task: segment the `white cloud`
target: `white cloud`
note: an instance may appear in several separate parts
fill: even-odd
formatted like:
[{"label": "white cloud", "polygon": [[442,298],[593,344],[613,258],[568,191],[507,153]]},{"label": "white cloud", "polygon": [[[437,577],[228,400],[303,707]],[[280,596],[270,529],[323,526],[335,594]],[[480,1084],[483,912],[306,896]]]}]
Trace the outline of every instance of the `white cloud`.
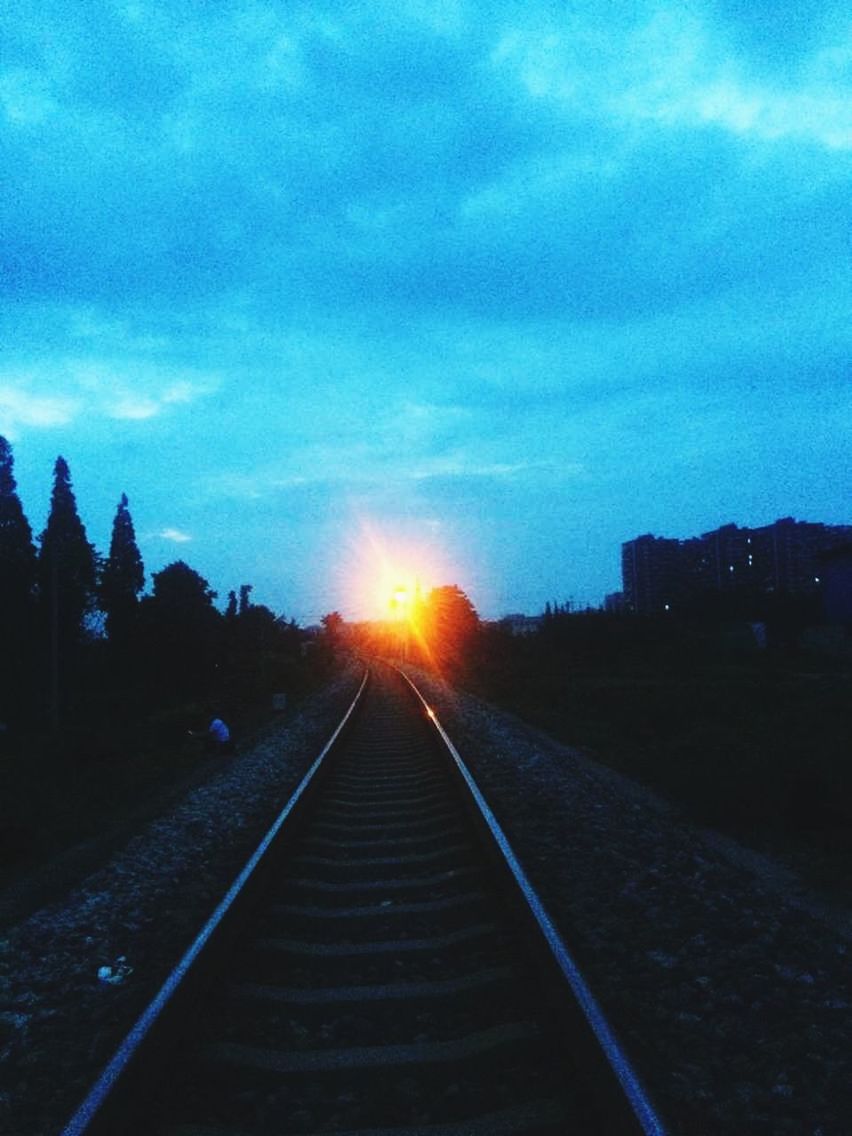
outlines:
[{"label": "white cloud", "polygon": [[[0,373],[0,427],[11,437],[17,427],[52,427],[65,425],[78,418],[145,421],[182,406],[187,406],[215,391],[220,383],[216,377],[188,371],[182,374],[167,365],[155,366],[131,357],[125,359],[117,358],[106,360],[95,358],[53,360],[37,367]],[[48,393],[58,388],[62,393]]]},{"label": "white cloud", "polygon": [[410,471],[407,476],[413,481],[424,481],[435,478],[448,478],[457,477],[464,478],[509,479],[532,470],[541,469],[541,463],[516,462],[482,462],[472,461],[465,457],[451,455],[431,459]]},{"label": "white cloud", "polygon": [[784,83],[763,81],[749,74],[748,61],[724,46],[712,26],[681,10],[656,15],[630,39],[627,55],[635,62],[626,72],[627,80],[610,106],[630,118],[655,121],[665,125],[716,126],[744,137],[770,141],[782,139],[806,140],[830,149],[852,149],[852,102],[844,54],[835,50],[817,53],[799,72],[797,77]]},{"label": "white cloud", "polygon": [[192,536],[174,527],[166,527],[158,532],[158,536],[166,540],[177,543],[186,543],[192,541]]},{"label": "white cloud", "polygon": [[27,426],[39,428],[59,427],[73,420],[79,409],[77,402],[71,398],[59,396],[43,396],[35,394],[16,385],[0,385],[0,433],[14,439],[17,426]]},{"label": "white cloud", "polygon": [[209,392],[209,387],[201,383],[184,380],[176,383],[166,389],[161,396],[162,403],[166,405],[191,402],[202,395]]},{"label": "white cloud", "polygon": [[794,77],[774,82],[751,75],[747,59],[733,49],[716,27],[696,9],[659,7],[645,20],[631,27],[605,28],[582,23],[568,31],[555,25],[505,32],[491,58],[492,66],[510,72],[532,98],[560,103],[575,116],[592,116],[616,126],[653,121],[663,127],[717,127],[746,138],[768,141],[805,140],[832,150],[852,150],[852,93],[848,78],[851,47],[845,42],[815,52]]},{"label": "white cloud", "polygon": [[0,74],[0,105],[8,121],[18,127],[37,126],[56,111],[57,104],[49,89],[48,80],[41,73],[27,69],[16,69]]},{"label": "white cloud", "polygon": [[833,150],[852,150],[852,99],[827,89],[778,90],[761,87],[733,74],[727,74],[709,80],[705,83],[680,88],[676,86],[651,92],[639,90],[627,92],[621,105],[630,116],[670,125],[715,125],[737,135],[768,141],[788,139],[809,141]]},{"label": "white cloud", "polygon": [[126,358],[73,360],[66,363],[66,369],[70,380],[87,392],[90,412],[99,413],[107,418],[143,420],[156,417],[172,406],[187,405],[215,390],[219,381],[211,376],[198,375],[193,371],[175,379],[175,371],[166,364],[156,365],[131,357]]},{"label": "white cloud", "polygon": [[155,417],[161,411],[161,406],[152,399],[129,394],[119,395],[113,404],[106,409],[106,413],[110,418],[133,420],[143,420]]}]

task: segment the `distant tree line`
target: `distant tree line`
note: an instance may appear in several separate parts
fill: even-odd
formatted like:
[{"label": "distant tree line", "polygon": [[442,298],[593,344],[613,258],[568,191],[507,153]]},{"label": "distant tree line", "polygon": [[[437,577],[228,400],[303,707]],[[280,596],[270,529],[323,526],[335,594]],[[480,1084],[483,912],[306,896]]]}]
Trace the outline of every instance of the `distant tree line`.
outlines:
[{"label": "distant tree line", "polygon": [[60,724],[95,712],[119,719],[184,700],[205,699],[239,709],[297,681],[304,637],[295,622],[251,602],[251,584],[230,593],[224,614],[215,607],[216,594],[205,579],[181,559],[152,574],[152,590],[144,595],[145,573],[126,493],[119,497],[107,556],[101,556],[89,540],[77,507],[68,463],[61,455],[55,462],[49,512],[43,533],[35,538],[17,492],[11,445],[0,436],[0,723],[18,725]]}]

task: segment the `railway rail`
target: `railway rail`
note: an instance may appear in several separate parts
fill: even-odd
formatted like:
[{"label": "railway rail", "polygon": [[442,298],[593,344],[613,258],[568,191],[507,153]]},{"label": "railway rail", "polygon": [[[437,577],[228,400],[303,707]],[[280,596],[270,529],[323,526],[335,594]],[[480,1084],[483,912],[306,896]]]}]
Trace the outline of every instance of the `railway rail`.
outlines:
[{"label": "railway rail", "polygon": [[186,955],[127,1037],[65,1129],[62,1136],[312,1136],[520,1136],[664,1134],[663,1125],[469,773],[434,714],[408,679],[383,664],[376,665],[332,738]]}]

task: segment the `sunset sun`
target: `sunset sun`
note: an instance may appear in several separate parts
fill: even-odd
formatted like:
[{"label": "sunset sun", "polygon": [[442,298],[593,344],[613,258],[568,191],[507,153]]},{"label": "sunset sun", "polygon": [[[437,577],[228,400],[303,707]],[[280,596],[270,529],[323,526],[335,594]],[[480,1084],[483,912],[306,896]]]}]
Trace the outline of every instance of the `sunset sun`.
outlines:
[{"label": "sunset sun", "polygon": [[346,606],[357,618],[398,621],[411,619],[418,605],[433,588],[456,577],[456,570],[445,550],[432,541],[394,532],[389,524],[361,517],[355,527],[345,571]]}]

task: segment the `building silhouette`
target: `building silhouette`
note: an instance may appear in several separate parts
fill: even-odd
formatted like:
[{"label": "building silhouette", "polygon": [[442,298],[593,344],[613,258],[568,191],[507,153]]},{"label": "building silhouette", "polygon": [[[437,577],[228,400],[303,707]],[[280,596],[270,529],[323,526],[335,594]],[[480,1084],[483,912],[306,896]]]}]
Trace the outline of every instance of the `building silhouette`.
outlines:
[{"label": "building silhouette", "polygon": [[852,542],[852,526],[836,526],[800,521],[787,517],[760,528],[741,528],[731,523],[697,537],[681,540],[644,535],[622,544],[622,574],[625,609],[636,614],[645,615],[682,611],[707,597],[726,597],[745,601],[773,595],[803,597],[820,595],[825,554]]}]

